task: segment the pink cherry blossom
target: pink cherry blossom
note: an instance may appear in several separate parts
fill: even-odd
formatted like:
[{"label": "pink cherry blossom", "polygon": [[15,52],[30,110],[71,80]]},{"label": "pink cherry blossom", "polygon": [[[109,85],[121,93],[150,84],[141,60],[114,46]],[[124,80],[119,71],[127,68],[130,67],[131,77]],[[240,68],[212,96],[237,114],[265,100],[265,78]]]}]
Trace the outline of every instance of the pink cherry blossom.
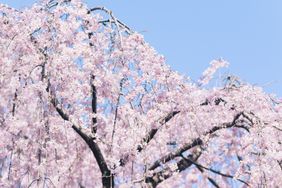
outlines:
[{"label": "pink cherry blossom", "polygon": [[144,39],[142,35],[133,31],[114,16],[111,11],[103,7],[89,8],[79,0],[63,0],[53,1],[45,0],[21,11],[0,4],[1,25],[0,34],[0,187],[161,187],[231,187],[279,187],[282,183],[282,133],[282,104],[280,99],[266,93],[259,87],[232,79],[227,79],[227,83],[219,87],[206,87],[218,69],[229,65],[225,60],[213,60],[196,85],[188,78],[171,69],[165,62],[165,58],[157,53]]}]

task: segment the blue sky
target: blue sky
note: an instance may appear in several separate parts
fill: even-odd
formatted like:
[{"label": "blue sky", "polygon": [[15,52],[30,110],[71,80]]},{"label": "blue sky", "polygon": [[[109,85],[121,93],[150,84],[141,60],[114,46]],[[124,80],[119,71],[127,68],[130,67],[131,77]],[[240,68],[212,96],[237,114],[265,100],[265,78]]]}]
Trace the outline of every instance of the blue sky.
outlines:
[{"label": "blue sky", "polygon": [[[172,1],[156,0],[144,0],[140,1],[126,0],[85,0],[90,7],[99,6],[105,6],[113,11],[115,15],[133,29],[142,33],[147,41],[160,53],[164,55],[172,68],[194,79],[198,78],[211,60],[222,57],[230,62],[230,67],[222,72],[225,74],[234,74],[239,76],[245,81],[262,86],[267,92],[276,93],[282,97],[282,26],[281,22],[282,18],[282,0],[238,0],[234,1],[218,0],[209,1],[205,0],[176,0]],[[0,0],[1,3],[5,3],[16,8],[22,8],[33,4],[36,0]]]}]

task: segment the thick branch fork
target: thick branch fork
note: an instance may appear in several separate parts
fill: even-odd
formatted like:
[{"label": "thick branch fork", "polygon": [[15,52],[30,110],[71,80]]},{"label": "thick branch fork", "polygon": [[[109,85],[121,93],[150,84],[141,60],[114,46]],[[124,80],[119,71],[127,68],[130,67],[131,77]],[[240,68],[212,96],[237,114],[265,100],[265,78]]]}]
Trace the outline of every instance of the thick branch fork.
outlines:
[{"label": "thick branch fork", "polygon": [[[110,188],[114,187],[114,176],[108,166],[100,148],[96,141],[90,136],[89,136],[85,133],[83,131],[80,127],[74,124],[73,123],[72,127],[77,134],[83,139],[91,150],[94,156],[99,167],[100,171],[102,175],[102,183],[104,188]],[[70,121],[70,119],[68,115],[60,108],[57,106],[56,101],[54,98],[51,101],[56,110],[63,120],[68,121]]]},{"label": "thick branch fork", "polygon": [[[212,134],[219,130],[233,127],[242,128],[248,131],[249,133],[249,128],[245,126],[239,125],[237,125],[237,120],[239,120],[241,116],[247,119],[251,122],[251,125],[253,123],[249,116],[245,113],[243,112],[239,112],[241,113],[236,114],[232,122],[226,123],[222,125],[213,127],[213,128],[207,131],[201,136],[184,145],[175,151],[168,154],[155,161],[148,169],[148,170],[153,171],[155,170],[163,164],[165,164],[170,161],[174,160],[178,157],[179,157],[183,158],[176,163],[178,169],[174,169],[180,172],[188,168],[193,164],[196,164],[197,159],[200,157],[201,153],[201,146],[204,143],[202,139],[205,136],[211,135]],[[145,178],[147,185],[148,183],[150,187],[155,187],[160,183],[166,179],[167,179],[174,175],[172,170],[167,168],[164,168],[159,171],[154,173],[153,172],[153,176],[147,177]],[[183,153],[197,146],[199,147],[187,157],[183,157]],[[238,179],[238,181],[239,181],[247,185],[248,185],[245,181]],[[214,185],[218,185],[211,179],[208,180],[213,183]],[[205,168],[202,166],[198,165],[199,168]],[[231,175],[227,175],[224,177],[231,177]],[[219,171],[217,174],[222,175]],[[205,169],[208,170],[212,170],[210,169]],[[215,171],[212,172],[216,173]]]}]

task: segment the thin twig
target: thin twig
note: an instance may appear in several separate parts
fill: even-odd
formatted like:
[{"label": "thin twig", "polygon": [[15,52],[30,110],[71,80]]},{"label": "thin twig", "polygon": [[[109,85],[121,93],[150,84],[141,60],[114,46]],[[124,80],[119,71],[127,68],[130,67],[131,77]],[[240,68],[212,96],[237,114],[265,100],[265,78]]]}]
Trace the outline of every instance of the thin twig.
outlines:
[{"label": "thin twig", "polygon": [[112,11],[104,7],[95,7],[88,10],[89,15],[91,12],[98,11],[102,11],[109,15],[112,18],[107,20],[106,19],[103,23],[107,22],[111,23],[113,20],[118,30],[120,36],[120,32],[119,28],[121,27],[125,29],[125,30],[128,34],[132,34],[133,33],[131,29],[125,24],[119,20],[114,16],[113,17]]},{"label": "thin twig", "polygon": [[113,148],[114,137],[116,128],[116,126],[118,113],[118,109],[120,104],[120,98],[122,94],[123,82],[124,84],[125,78],[123,78],[122,80],[121,78],[120,85],[119,93],[118,95],[117,102],[115,110],[114,122],[113,127],[111,139],[111,152]]}]

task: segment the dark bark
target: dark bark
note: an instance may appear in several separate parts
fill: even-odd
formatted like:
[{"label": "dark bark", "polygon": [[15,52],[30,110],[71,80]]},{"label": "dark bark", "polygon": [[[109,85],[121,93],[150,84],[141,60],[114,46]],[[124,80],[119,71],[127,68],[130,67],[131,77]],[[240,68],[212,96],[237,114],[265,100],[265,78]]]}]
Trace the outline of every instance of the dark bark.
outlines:
[{"label": "dark bark", "polygon": [[[225,174],[217,170],[215,170],[211,168],[206,167],[200,164],[195,161],[191,160],[193,159],[183,157],[183,159],[184,159],[190,162],[196,166],[198,168],[207,170],[219,175],[221,175],[221,176],[234,179],[234,176],[227,174]],[[245,185],[249,186],[249,184],[243,180],[239,179],[235,179],[239,181],[240,181],[240,182],[245,184]]]},{"label": "dark bark", "polygon": [[[158,131],[160,129],[151,129],[143,139],[142,138],[142,143],[137,146],[137,151],[140,152],[144,149],[144,145],[148,144],[154,137]],[[176,115],[181,112],[179,111],[173,111],[171,112],[164,118],[160,121],[160,124],[163,125],[169,121]]]},{"label": "dark bark", "polygon": [[277,161],[279,165],[281,170],[282,170],[282,160],[278,161],[280,160]]},{"label": "dark bark", "polygon": [[[203,144],[201,137],[201,136],[184,145],[175,151],[168,154],[155,161],[148,169],[154,171],[152,170],[156,170],[159,167],[161,167],[161,164],[164,164],[172,160],[174,160],[178,157],[182,157],[182,158],[178,163],[177,161],[178,171],[181,171],[180,172],[190,167],[193,162],[197,160],[200,155],[194,153],[187,158],[183,158],[183,153],[194,147],[199,146]],[[233,121],[228,123],[224,123],[224,124],[220,126],[216,126],[209,130],[205,132],[202,136],[204,136],[212,134],[218,131],[218,130],[235,127],[240,128],[247,129],[245,130],[249,131],[249,127],[241,125],[237,125],[237,120],[241,117],[245,118],[249,120],[248,116],[242,112],[240,112],[234,116]],[[151,177],[146,177],[146,181],[150,186],[155,187],[160,183],[166,179],[170,178],[173,174],[166,168],[165,168],[160,171],[156,173]],[[242,180],[238,180],[243,183],[248,184]],[[211,179],[212,183],[216,183],[212,181]],[[227,177],[228,175],[224,176]]]},{"label": "dark bark", "polygon": [[107,188],[111,188],[114,187],[114,176],[111,172],[108,167],[101,151],[97,143],[91,138],[82,132],[80,129],[73,125],[72,127],[80,136],[87,144],[91,150],[98,164],[100,170],[102,174],[102,181],[103,187]]},{"label": "dark bark", "polygon": [[[154,188],[159,184],[169,178],[173,176],[175,172],[179,172],[179,173],[185,170],[190,167],[193,163],[192,162],[182,158],[182,159],[177,162],[177,169],[171,169],[168,167],[165,168],[160,171],[153,174],[154,175],[150,177],[146,177],[145,181],[149,186]],[[196,152],[188,156],[192,161],[196,161],[200,156],[201,155],[201,151],[196,151]]]},{"label": "dark bark", "polygon": [[[221,188],[220,187],[214,179],[210,177],[208,177],[209,182],[215,187],[217,188]],[[201,167],[196,165],[197,169],[202,173],[204,173],[203,167],[202,169]]]},{"label": "dark bark", "polygon": [[15,116],[16,104],[17,99],[18,95],[17,94],[17,90],[16,90],[14,95],[12,109],[12,116]]},{"label": "dark bark", "polygon": [[91,75],[91,80],[90,78],[91,84],[91,92],[92,100],[91,105],[92,109],[92,113],[95,114],[95,117],[92,118],[92,133],[95,135],[97,132],[97,124],[96,126],[97,122],[96,114],[97,112],[97,91],[95,86],[92,82],[94,81],[95,77],[96,76]]},{"label": "dark bark", "polygon": [[[104,188],[113,188],[114,186],[114,176],[108,167],[105,159],[103,155],[101,150],[95,140],[83,132],[78,126],[74,125],[72,125],[72,127],[76,132],[86,143],[91,150],[94,156],[99,167],[100,171],[102,175],[102,183]],[[55,99],[52,99],[51,102],[60,116],[66,121],[69,121],[69,117],[65,112],[64,114],[63,110],[58,107]]]},{"label": "dark bark", "polygon": [[[183,152],[187,151],[192,148],[196,146],[204,144],[203,143],[203,140],[202,142],[201,137],[199,137],[184,145],[177,150],[166,155],[155,161],[149,168],[149,170],[153,170],[160,166],[162,164],[160,163],[165,163],[175,158],[176,157],[181,156]],[[202,135],[204,136],[215,133],[216,131],[227,128],[236,127],[236,122],[240,117],[242,114],[243,113],[238,113],[234,118],[232,122],[230,123],[226,123],[220,126],[216,126],[209,130],[205,133]],[[241,126],[237,127],[240,128],[241,128]]]},{"label": "dark bark", "polygon": [[149,168],[149,170],[153,170],[160,166],[163,162],[163,164],[173,159],[182,155],[182,153],[196,146],[204,144],[203,143],[203,141],[199,138],[192,140],[192,143],[187,144],[180,148],[174,152],[172,152],[162,157],[154,162]]}]

